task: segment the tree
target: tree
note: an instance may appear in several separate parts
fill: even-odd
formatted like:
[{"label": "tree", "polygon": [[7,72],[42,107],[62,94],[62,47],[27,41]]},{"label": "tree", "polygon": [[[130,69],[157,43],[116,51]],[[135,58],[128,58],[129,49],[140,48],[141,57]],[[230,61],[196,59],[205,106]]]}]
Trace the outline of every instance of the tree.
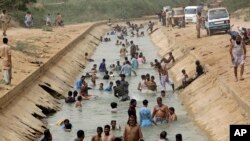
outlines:
[{"label": "tree", "polygon": [[27,10],[27,9],[26,5],[30,3],[34,3],[37,1],[35,0],[0,0],[0,9],[4,9],[15,10]]}]

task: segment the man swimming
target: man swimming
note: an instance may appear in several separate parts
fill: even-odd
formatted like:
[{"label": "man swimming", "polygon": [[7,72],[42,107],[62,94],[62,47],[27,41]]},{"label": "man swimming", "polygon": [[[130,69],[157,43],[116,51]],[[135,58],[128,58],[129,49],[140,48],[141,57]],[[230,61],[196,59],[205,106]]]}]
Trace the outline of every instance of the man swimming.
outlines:
[{"label": "man swimming", "polygon": [[152,118],[155,118],[155,122],[159,124],[160,122],[160,124],[166,122],[167,122],[169,113],[168,108],[168,106],[163,104],[162,103],[162,99],[163,98],[159,97],[157,99],[157,104],[154,108],[153,111]]},{"label": "man swimming", "polygon": [[136,117],[132,115],[133,116],[130,116],[127,124],[124,131],[124,141],[138,141],[143,138],[143,137],[140,126],[137,124]]},{"label": "man swimming", "polygon": [[102,137],[103,129],[102,127],[97,127],[97,135],[93,136],[91,141],[102,141]]},{"label": "man swimming", "polygon": [[104,135],[102,137],[102,141],[114,141],[115,137],[114,136],[110,134],[110,126],[109,125],[105,125],[104,130]]}]

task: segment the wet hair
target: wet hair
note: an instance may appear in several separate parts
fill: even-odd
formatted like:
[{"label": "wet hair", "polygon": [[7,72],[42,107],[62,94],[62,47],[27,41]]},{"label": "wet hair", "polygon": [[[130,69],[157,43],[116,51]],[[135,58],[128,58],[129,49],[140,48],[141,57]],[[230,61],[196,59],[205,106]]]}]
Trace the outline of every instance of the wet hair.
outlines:
[{"label": "wet hair", "polygon": [[72,125],[68,122],[69,123],[65,123],[65,129],[72,129]]},{"label": "wet hair", "polygon": [[65,119],[64,122],[65,123],[69,123],[69,119]]},{"label": "wet hair", "polygon": [[185,68],[184,70],[183,68],[182,73],[186,73]]},{"label": "wet hair", "polygon": [[137,101],[135,99],[131,99],[130,104],[131,105]]},{"label": "wet hair", "polygon": [[156,78],[153,76],[151,76],[151,80],[154,80]]},{"label": "wet hair", "polygon": [[68,96],[70,96],[71,97],[73,93],[71,92],[73,91],[68,91]]},{"label": "wet hair", "polygon": [[97,127],[97,130],[101,130],[99,131],[103,132],[103,128],[101,127]]},{"label": "wet hair", "polygon": [[8,43],[8,38],[3,38],[3,43],[6,44]]},{"label": "wet hair", "polygon": [[73,93],[73,97],[76,97],[78,94],[79,93],[75,90]]},{"label": "wet hair", "polygon": [[148,105],[148,100],[144,99],[146,100],[143,100],[143,104],[144,106]]},{"label": "wet hair", "polygon": [[48,129],[47,128],[44,132],[44,138],[49,139],[51,136],[50,130]]},{"label": "wet hair", "polygon": [[82,99],[81,95],[80,97],[79,95],[77,98],[78,101],[81,101]]},{"label": "wet hair", "polygon": [[115,102],[111,102],[111,104],[110,105],[112,109],[117,108],[118,104]]},{"label": "wet hair", "polygon": [[162,101],[162,98],[161,97],[157,97],[157,101],[158,100]]},{"label": "wet hair", "polygon": [[116,122],[116,120],[111,120],[111,124],[114,122]]},{"label": "wet hair", "polygon": [[172,107],[170,107],[169,110],[175,112],[175,109]]},{"label": "wet hair", "polygon": [[110,129],[110,125],[105,125],[104,128],[106,128]]},{"label": "wet hair", "polygon": [[150,78],[150,74],[147,73],[146,76],[146,78]]},{"label": "wet hair", "polygon": [[162,139],[166,139],[167,135],[167,132],[166,131],[162,131],[160,134],[160,138]]},{"label": "wet hair", "polygon": [[200,65],[200,61],[198,60],[197,59],[195,63],[198,67]]},{"label": "wet hair", "polygon": [[176,141],[182,141],[182,134],[176,134]]},{"label": "wet hair", "polygon": [[84,138],[85,136],[84,131],[82,130],[78,130],[77,133],[77,137],[80,138]]},{"label": "wet hair", "polygon": [[120,137],[116,137],[114,141],[122,141],[122,138]]},{"label": "wet hair", "polygon": [[120,80],[117,80],[116,83],[118,85],[120,85]]},{"label": "wet hair", "polygon": [[141,75],[141,78],[144,79],[146,78],[146,75]]},{"label": "wet hair", "polygon": [[120,77],[125,78],[127,76],[124,74],[120,74]]}]

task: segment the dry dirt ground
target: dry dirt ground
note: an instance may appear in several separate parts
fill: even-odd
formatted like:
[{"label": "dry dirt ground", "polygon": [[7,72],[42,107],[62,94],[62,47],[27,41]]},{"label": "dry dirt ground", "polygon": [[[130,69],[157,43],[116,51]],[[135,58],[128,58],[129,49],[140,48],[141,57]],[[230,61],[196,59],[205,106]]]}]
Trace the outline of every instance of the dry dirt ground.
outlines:
[{"label": "dry dirt ground", "polygon": [[[177,58],[177,62],[169,70],[175,81],[176,86],[180,85],[182,77],[181,70],[185,69],[187,73],[190,77],[193,77],[195,73],[195,61],[200,60],[201,64],[206,68],[207,73],[193,82],[185,89],[180,91],[180,96],[182,97],[184,105],[188,108],[195,121],[211,135],[211,140],[224,141],[229,139],[229,124],[250,124],[250,109],[250,97],[249,93],[250,77],[250,66],[249,62],[250,58],[250,53],[249,44],[247,47],[247,54],[245,66],[244,81],[235,82],[233,71],[233,66],[230,58],[229,49],[230,41],[229,43],[230,36],[226,34],[218,34],[211,36],[207,36],[204,29],[201,33],[202,37],[199,39],[196,38],[195,24],[188,24],[186,28],[170,28],[158,26],[159,30],[152,34],[152,41],[160,48],[159,55],[164,56],[169,52],[172,51],[174,56]],[[250,23],[237,19],[231,19],[231,24],[234,24],[233,30],[237,31],[236,27],[241,26],[250,27]]]},{"label": "dry dirt ground", "polygon": [[[10,28],[7,33],[9,40],[9,44],[12,48],[13,77],[11,86],[6,86],[1,80],[0,87],[0,97],[5,94],[38,68],[64,47],[82,33],[89,27],[93,24],[91,23],[85,23],[83,24],[74,25],[70,25],[63,27],[53,28],[53,31],[44,31],[41,29],[37,29],[15,28]],[[4,77],[0,74],[0,80]],[[0,63],[0,72],[2,67]]]}]

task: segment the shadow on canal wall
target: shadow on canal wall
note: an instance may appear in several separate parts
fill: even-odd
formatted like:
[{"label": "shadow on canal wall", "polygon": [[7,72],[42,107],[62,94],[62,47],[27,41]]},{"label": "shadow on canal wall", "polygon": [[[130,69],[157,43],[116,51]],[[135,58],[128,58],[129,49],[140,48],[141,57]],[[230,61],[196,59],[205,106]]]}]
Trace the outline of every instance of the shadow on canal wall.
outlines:
[{"label": "shadow on canal wall", "polygon": [[1,129],[0,138],[1,141],[8,140],[18,141],[20,140],[24,141],[37,139],[43,132],[46,127],[46,123],[42,122],[42,119],[48,114],[54,113],[59,110],[61,105],[59,100],[67,96],[66,92],[74,87],[75,80],[77,76],[81,73],[84,68],[85,63],[84,57],[84,53],[87,52],[91,55],[100,41],[95,38],[96,37],[99,37],[110,28],[107,26],[103,26],[102,23],[96,23],[91,26],[87,31],[83,33],[74,40],[42,66],[24,80],[13,89],[0,99],[1,114],[0,117],[0,131]]},{"label": "shadow on canal wall", "polygon": [[[218,141],[224,141],[229,140],[229,124],[249,124],[249,117],[250,113],[249,106],[244,105],[244,102],[240,101],[234,93],[224,84],[218,78],[217,72],[219,68],[215,69],[207,64],[202,64],[207,72],[193,82],[187,87],[179,92],[179,94],[185,106],[198,125],[206,132],[208,133],[211,139],[209,140]],[[175,86],[181,85],[182,76],[180,71],[184,68],[189,76],[195,76],[195,61],[200,60],[199,55],[194,52],[186,50],[185,45],[177,39],[175,34],[168,32],[166,28],[161,28],[153,33],[151,36],[152,40],[159,49],[158,54],[162,57],[168,57],[167,53],[171,51],[176,58],[176,62],[174,65],[168,66],[175,82]]]}]

